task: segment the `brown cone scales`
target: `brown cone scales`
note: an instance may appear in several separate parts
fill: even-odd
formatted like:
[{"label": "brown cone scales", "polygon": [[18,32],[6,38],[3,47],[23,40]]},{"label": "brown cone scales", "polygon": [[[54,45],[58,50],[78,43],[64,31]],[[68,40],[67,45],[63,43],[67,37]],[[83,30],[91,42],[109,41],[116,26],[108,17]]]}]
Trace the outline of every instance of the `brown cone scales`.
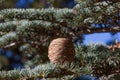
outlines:
[{"label": "brown cone scales", "polygon": [[48,52],[48,56],[51,62],[56,63],[60,63],[69,62],[73,61],[75,54],[74,46],[71,40],[66,38],[56,38],[58,39],[54,39],[50,44]]}]

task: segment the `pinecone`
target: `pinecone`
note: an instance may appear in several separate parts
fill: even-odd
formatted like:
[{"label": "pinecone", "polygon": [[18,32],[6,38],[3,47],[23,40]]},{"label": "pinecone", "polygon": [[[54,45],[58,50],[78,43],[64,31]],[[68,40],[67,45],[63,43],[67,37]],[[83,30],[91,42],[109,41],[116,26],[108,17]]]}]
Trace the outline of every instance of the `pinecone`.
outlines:
[{"label": "pinecone", "polygon": [[48,56],[51,62],[56,63],[62,63],[69,62],[73,61],[75,54],[74,46],[71,40],[66,38],[59,38],[55,39],[50,43],[48,52]]}]

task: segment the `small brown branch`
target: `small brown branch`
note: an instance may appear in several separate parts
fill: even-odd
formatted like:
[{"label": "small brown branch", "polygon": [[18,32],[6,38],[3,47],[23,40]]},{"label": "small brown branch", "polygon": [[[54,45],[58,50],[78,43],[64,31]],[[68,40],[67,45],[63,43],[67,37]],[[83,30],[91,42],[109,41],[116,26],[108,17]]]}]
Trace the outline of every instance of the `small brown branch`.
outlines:
[{"label": "small brown branch", "polygon": [[120,32],[120,26],[115,26],[117,27],[113,27],[101,28],[84,28],[80,30],[79,29],[76,33],[75,31],[76,36],[78,36],[84,34],[88,34],[97,33],[110,32],[117,33],[115,32]]},{"label": "small brown branch", "polygon": [[97,0],[97,2],[106,1],[111,1],[115,3],[118,2],[120,2],[120,0]]}]

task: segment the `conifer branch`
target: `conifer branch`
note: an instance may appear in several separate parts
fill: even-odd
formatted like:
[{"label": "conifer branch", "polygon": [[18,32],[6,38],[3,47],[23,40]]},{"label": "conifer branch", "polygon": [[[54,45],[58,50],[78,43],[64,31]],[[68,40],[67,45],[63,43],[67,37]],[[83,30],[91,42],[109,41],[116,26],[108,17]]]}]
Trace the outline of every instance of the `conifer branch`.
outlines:
[{"label": "conifer branch", "polygon": [[[8,71],[1,71],[0,74],[0,78],[7,79],[26,79],[38,77],[41,78],[45,77],[45,78],[62,77],[68,75],[72,75],[79,76],[85,73],[89,74],[93,74],[99,76],[101,76],[106,75],[106,76],[110,75],[114,73],[120,73],[119,66],[120,68],[120,61],[119,57],[120,54],[118,52],[120,51],[116,51],[115,54],[119,56],[115,56],[114,56],[112,52],[109,50],[107,46],[99,45],[88,45],[90,46],[84,47],[86,46],[76,48],[76,52],[75,61],[74,59],[73,63],[69,64],[65,63],[66,64],[54,64],[48,63],[39,65],[32,69],[28,67],[27,67],[24,69],[19,70],[19,69],[12,70]],[[87,52],[85,51],[89,51],[90,52]],[[86,48],[86,50],[84,49]],[[101,50],[102,48],[102,52]],[[109,72],[108,70],[109,68]]]}]

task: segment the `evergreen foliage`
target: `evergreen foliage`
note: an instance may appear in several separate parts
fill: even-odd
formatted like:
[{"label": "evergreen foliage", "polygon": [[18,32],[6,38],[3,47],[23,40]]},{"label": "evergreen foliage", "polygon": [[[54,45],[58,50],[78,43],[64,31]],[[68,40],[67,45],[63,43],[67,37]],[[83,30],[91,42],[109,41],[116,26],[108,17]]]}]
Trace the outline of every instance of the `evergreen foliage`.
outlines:
[{"label": "evergreen foliage", "polygon": [[[54,80],[52,79],[68,80],[73,79],[81,75],[86,74],[92,74],[95,76],[99,77],[103,77],[104,76],[108,78],[111,75],[119,75],[120,73],[120,55],[119,50],[114,52],[111,51],[108,46],[102,45],[96,45],[92,44],[88,46],[75,46],[76,51],[76,55],[74,61],[70,64],[66,63],[62,64],[53,64],[48,61],[46,52],[44,55],[38,55],[39,53],[39,47],[40,45],[44,46],[48,46],[48,45],[51,41],[52,40],[59,37],[66,37],[74,40],[74,38],[83,34],[88,34],[98,32],[116,32],[120,31],[120,25],[117,20],[120,20],[120,1],[118,0],[106,0],[108,1],[100,0],[75,0],[79,3],[72,9],[65,8],[61,9],[56,8],[40,9],[6,9],[0,10],[0,48],[4,49],[13,47],[14,48],[18,48],[19,51],[23,54],[27,53],[31,53],[36,54],[35,58],[29,62],[28,63],[29,67],[24,66],[26,67],[23,69],[17,69],[6,71],[0,71],[0,76],[1,80],[9,80],[7,79],[14,80],[28,79],[39,78],[48,78]],[[99,28],[93,27],[91,25],[92,23],[97,24],[102,24],[107,25],[104,27],[100,26]],[[8,0],[0,0],[0,3],[5,2]],[[109,20],[113,20],[110,24]],[[32,68],[33,64],[36,68]],[[43,58],[43,61],[39,61],[42,60]]]}]

